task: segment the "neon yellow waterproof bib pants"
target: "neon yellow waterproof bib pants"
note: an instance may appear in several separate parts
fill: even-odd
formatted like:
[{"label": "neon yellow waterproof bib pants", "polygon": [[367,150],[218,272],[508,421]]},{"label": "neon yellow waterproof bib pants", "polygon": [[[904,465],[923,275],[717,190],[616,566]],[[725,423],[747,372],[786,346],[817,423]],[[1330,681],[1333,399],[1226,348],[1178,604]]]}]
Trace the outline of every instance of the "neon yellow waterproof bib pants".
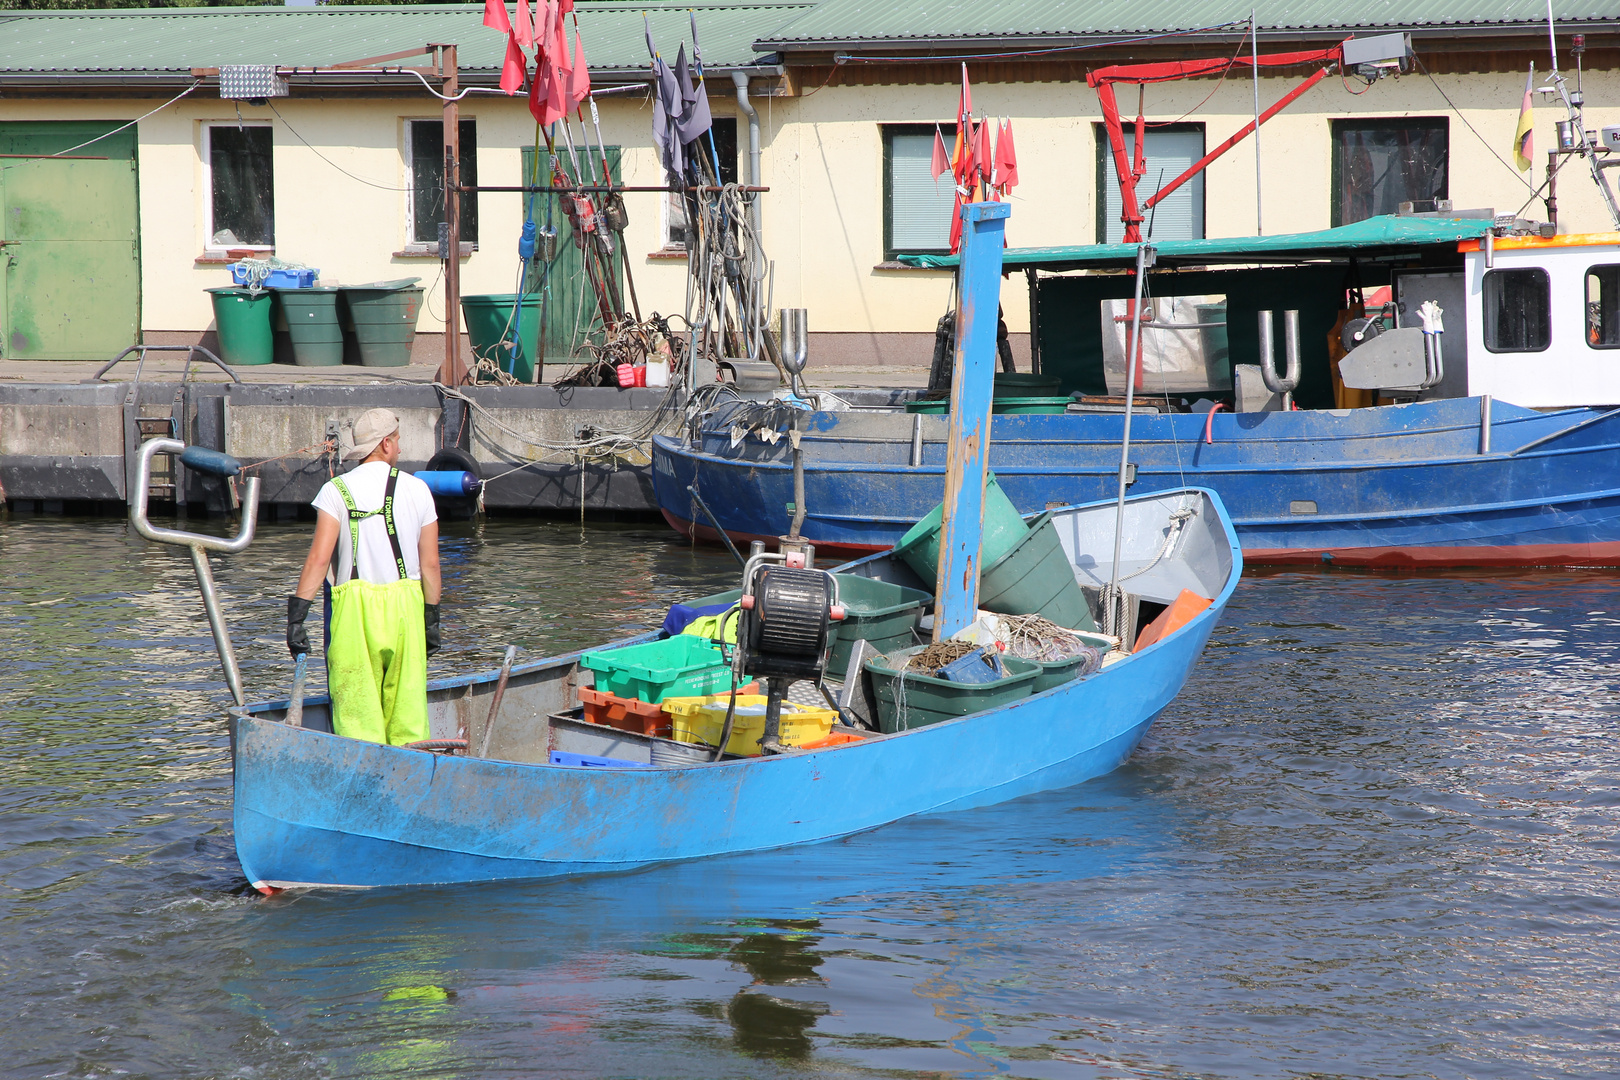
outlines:
[{"label": "neon yellow waterproof bib pants", "polygon": [[[351,578],[334,586],[331,593],[330,642],[327,649],[328,682],[333,704],[335,734],[397,746],[429,738],[426,695],[426,650],[423,595],[420,582],[408,576],[393,518],[393,497],[398,471],[391,468],[381,510],[360,512],[341,478],[332,480],[347,507],[351,540]],[[358,578],[358,529],[362,520],[382,514],[400,578],[381,585]]]}]

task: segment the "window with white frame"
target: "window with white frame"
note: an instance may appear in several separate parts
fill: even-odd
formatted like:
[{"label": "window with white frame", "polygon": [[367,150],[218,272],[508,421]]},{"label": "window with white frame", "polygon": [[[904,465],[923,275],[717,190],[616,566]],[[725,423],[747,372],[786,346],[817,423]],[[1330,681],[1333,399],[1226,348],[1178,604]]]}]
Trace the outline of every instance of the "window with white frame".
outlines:
[{"label": "window with white frame", "polygon": [[[438,225],[445,220],[444,159],[443,121],[436,119],[407,120],[405,125],[407,173],[408,243],[415,246],[438,246]],[[474,119],[461,119],[459,123],[460,180],[464,186],[477,186],[477,150],[476,125]],[[478,199],[476,193],[463,193],[460,202],[460,238],[463,243],[476,243],[478,239]]]},{"label": "window with white frame", "polygon": [[274,247],[273,130],[267,122],[241,122],[205,123],[202,133],[202,157],[206,174],[207,202],[206,247],[212,249],[245,248],[270,248]]},{"label": "window with white frame", "polygon": [[[1144,170],[1135,188],[1138,206],[1181,175],[1205,155],[1205,127],[1200,123],[1148,124],[1143,141]],[[1202,239],[1205,233],[1205,213],[1204,174],[1202,170],[1145,213],[1141,228],[1144,238],[1161,240]],[[1097,242],[1118,244],[1123,238],[1122,197],[1112,148],[1104,124],[1095,125],[1097,153]],[[1135,156],[1135,123],[1128,122],[1122,128],[1128,156]]]},{"label": "window with white frame", "polygon": [[[706,135],[688,148],[691,153],[702,153],[708,160],[718,159],[720,182],[726,184],[739,182],[738,153],[738,124],[736,118],[718,117],[713,119],[711,131],[713,144]],[[686,246],[687,218],[684,196],[671,193],[664,200],[664,246],[666,250],[684,250]]]},{"label": "window with white frame", "polygon": [[956,207],[954,178],[947,174],[936,180],[931,168],[937,135],[935,125],[883,125],[883,244],[885,261],[892,260],[898,255],[949,252],[952,217]]}]

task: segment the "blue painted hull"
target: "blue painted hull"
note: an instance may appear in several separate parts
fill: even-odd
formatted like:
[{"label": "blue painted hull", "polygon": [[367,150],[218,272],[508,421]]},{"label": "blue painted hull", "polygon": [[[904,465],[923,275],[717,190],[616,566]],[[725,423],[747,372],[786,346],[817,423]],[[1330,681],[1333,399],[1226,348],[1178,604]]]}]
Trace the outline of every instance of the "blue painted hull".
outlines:
[{"label": "blue painted hull", "polygon": [[968,809],[1081,782],[1111,771],[1129,756],[1153,720],[1178,694],[1236,585],[1242,558],[1219,500],[1212,498],[1224,576],[1214,603],[1179,632],[1090,676],[996,710],[818,751],[676,768],[584,769],[439,755],[348,739],[276,722],[278,702],[232,713],[236,844],[243,871],[261,889],[306,885],[361,887],[541,877],[622,870],[655,863],[817,842],[862,831],[917,814]]},{"label": "blue painted hull", "polygon": [[[1232,514],[1248,563],[1332,562],[1356,566],[1620,565],[1620,415],[1580,409],[1544,414],[1497,403],[1488,453],[1481,453],[1478,399],[1333,412],[1216,414],[1206,443],[1203,415],[1137,417],[1133,424],[1134,494],[1195,484],[1218,492]],[[816,413],[805,445],[808,516],[802,532],[826,549],[875,550],[891,545],[942,497],[944,446],[927,443],[921,466],[909,465],[910,439],[894,435],[892,419],[857,413]],[[785,440],[773,447],[749,437],[734,448],[724,419],[704,432],[696,448],[663,436],[654,441],[654,486],[660,509],[673,526],[692,535],[715,536],[686,489],[694,484],[723,527],[736,538],[774,537],[787,531],[793,484]],[[1116,481],[1122,418],[1116,415],[996,416],[992,431],[991,464],[1004,490],[1023,513],[1106,497]]]}]

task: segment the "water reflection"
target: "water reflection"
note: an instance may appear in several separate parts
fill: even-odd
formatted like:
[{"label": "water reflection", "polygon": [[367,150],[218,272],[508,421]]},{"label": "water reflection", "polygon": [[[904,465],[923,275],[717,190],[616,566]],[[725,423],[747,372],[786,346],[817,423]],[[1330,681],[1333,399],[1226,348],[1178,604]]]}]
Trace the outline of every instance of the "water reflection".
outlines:
[{"label": "water reflection", "polygon": [[[1091,784],[969,813],[918,818],[840,842],[572,881],[258,899],[247,895],[231,849],[228,747],[219,720],[226,698],[187,560],[131,537],[122,522],[0,521],[0,784],[0,1010],[10,1071],[23,1075],[800,1077],[806,1075],[1089,1077],[1290,1076],[1585,1077],[1620,1073],[1607,974],[1619,965],[1620,773],[1616,574],[1401,576],[1314,569],[1247,576],[1194,679],[1125,769]],[[447,645],[435,672],[495,665],[507,640],[547,653],[655,622],[670,599],[727,584],[736,570],[723,552],[685,548],[660,529],[496,522],[446,525]],[[281,603],[308,541],[308,528],[269,524],[250,554],[215,564],[252,693],[285,687]]]}]

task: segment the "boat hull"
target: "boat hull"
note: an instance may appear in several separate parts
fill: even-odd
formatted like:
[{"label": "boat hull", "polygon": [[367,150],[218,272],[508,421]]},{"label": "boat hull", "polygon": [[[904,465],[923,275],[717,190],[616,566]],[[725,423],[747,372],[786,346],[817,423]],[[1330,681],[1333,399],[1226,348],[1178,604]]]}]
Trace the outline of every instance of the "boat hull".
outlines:
[{"label": "boat hull", "polygon": [[[1219,492],[1230,510],[1249,564],[1323,563],[1383,567],[1620,565],[1620,415],[1579,409],[1546,415],[1499,404],[1489,453],[1481,453],[1477,401],[1463,400],[1325,414],[1216,415],[1206,443],[1202,416],[1138,418],[1133,493],[1199,485]],[[928,445],[919,466],[905,464],[912,446],[882,418],[858,414],[816,414],[805,446],[807,518],[802,532],[825,550],[872,551],[892,544],[943,496],[943,449]],[[793,478],[785,452],[746,440],[736,446],[710,433],[696,449],[660,436],[654,447],[654,485],[661,512],[674,529],[705,540],[719,537],[687,489],[694,487],[732,539],[771,538],[785,532]],[[1099,415],[995,418],[990,461],[1004,490],[1023,513],[1107,497],[1117,480],[1119,416]]]}]

